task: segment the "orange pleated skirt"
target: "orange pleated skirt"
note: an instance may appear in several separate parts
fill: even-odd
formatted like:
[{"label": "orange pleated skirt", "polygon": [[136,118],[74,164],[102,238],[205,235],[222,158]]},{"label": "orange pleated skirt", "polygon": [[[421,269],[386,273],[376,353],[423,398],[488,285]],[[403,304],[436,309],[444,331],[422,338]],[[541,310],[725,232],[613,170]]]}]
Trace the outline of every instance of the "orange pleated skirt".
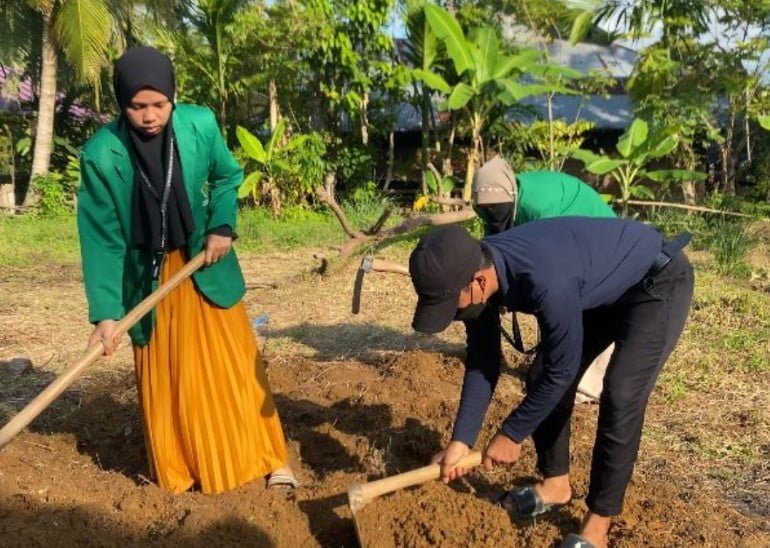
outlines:
[{"label": "orange pleated skirt", "polygon": [[[188,278],[158,305],[152,338],[147,346],[134,346],[136,372],[147,450],[152,474],[160,486],[174,493],[182,492],[197,484],[203,493],[219,493],[266,475],[287,463],[287,450],[281,426],[245,307],[242,302],[226,310],[211,304],[196,289],[192,280]],[[161,269],[161,281],[169,278],[185,264],[185,257],[180,249],[168,255]]]}]

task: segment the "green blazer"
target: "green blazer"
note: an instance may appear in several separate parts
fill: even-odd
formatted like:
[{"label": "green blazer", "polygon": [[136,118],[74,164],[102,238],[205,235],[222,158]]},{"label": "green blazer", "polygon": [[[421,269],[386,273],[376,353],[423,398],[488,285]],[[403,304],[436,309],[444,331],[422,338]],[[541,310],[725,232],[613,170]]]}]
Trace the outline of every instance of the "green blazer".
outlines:
[{"label": "green blazer", "polygon": [[[81,154],[81,183],[78,193],[78,209],[77,216],[84,276],[85,290],[89,308],[89,320],[94,323],[107,319],[120,319],[152,291],[158,283],[152,280],[150,252],[133,247],[131,211],[135,177],[135,165],[130,149],[128,129],[112,121],[98,130],[84,145]],[[221,135],[213,112],[207,108],[193,105],[177,104],[172,114],[182,173],[195,224],[195,231],[188,237],[187,252],[191,258],[203,249],[207,230],[226,224],[236,229],[237,191],[243,179],[243,171],[228,149]],[[227,309],[239,302],[245,292],[244,280],[235,252],[232,251],[215,264],[192,275],[197,289],[214,304]],[[133,343],[143,346],[149,342],[154,323],[154,311],[128,331]]]}]

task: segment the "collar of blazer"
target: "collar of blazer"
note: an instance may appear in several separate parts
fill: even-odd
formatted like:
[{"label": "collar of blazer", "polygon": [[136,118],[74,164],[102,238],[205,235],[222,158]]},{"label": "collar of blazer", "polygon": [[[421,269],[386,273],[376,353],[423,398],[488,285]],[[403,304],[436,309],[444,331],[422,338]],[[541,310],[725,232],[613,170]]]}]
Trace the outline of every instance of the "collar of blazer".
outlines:
[{"label": "collar of blazer", "polygon": [[[175,134],[185,188],[191,196],[193,182],[190,178],[194,172],[195,162],[198,155],[196,150],[198,145],[197,130],[192,122],[176,108],[172,114]],[[114,165],[116,171],[121,180],[131,189],[135,179],[135,168],[129,152],[131,145],[126,124],[116,121],[114,127],[114,134],[116,138],[111,149],[116,158]]]}]

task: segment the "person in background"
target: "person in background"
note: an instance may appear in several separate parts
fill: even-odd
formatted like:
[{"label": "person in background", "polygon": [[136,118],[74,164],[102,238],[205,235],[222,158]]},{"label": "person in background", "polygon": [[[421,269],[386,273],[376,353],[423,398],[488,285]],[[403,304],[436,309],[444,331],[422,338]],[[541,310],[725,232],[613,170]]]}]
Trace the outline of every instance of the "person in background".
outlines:
[{"label": "person in background", "polygon": [[213,113],[208,108],[175,102],[175,77],[171,61],[159,51],[146,47],[130,48],[114,65],[114,88],[121,115],[97,131],[83,146],[77,216],[90,321],[95,327],[88,346],[102,342],[108,355],[117,347],[116,322],[160,284],[182,268],[189,259],[204,250],[206,265],[169,294],[154,310],[130,330],[145,438],[151,473],[160,486],[176,494],[197,486],[203,493],[220,493],[267,475],[269,487],[296,488],[297,481],[287,462],[287,449],[282,429],[244,304],[245,284],[233,246],[238,190],[243,178],[242,170],[226,147]]},{"label": "person in background", "polygon": [[594,189],[579,179],[561,172],[551,171],[534,171],[515,174],[509,163],[497,154],[493,149],[487,152],[488,161],[475,172],[472,188],[472,206],[483,222],[485,235],[496,234],[531,221],[564,216],[615,217],[614,211]]},{"label": "person in background", "polygon": [[[535,171],[516,174],[509,164],[493,149],[488,149],[486,162],[475,174],[472,187],[472,203],[475,211],[484,224],[484,236],[496,234],[532,221],[556,217],[575,216],[598,217],[615,217],[614,211],[594,189],[579,179],[564,173],[552,171]],[[603,379],[613,348],[610,344],[587,369],[580,382],[576,396],[579,402],[596,402],[600,397]],[[518,351],[525,352],[513,316],[513,339]],[[542,353],[537,352],[533,362],[533,369],[541,367]]]}]

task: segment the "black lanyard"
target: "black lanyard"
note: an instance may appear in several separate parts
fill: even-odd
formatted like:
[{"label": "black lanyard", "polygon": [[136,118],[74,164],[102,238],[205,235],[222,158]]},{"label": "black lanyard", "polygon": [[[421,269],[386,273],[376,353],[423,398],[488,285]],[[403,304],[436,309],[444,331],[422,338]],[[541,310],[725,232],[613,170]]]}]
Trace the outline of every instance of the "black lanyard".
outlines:
[{"label": "black lanyard", "polygon": [[159,196],[151,181],[147,175],[137,162],[137,166],[141,179],[152,194],[160,202],[161,218],[161,235],[160,250],[156,252],[153,258],[153,265],[152,269],[153,279],[157,280],[159,277],[161,265],[167,251],[168,229],[167,211],[172,181],[173,171],[174,138],[172,134],[169,138],[167,162],[167,171],[162,196]]},{"label": "black lanyard", "polygon": [[511,312],[512,316],[512,336],[501,325],[500,330],[505,339],[512,345],[514,349],[523,354],[528,355],[534,354],[538,349],[539,343],[529,349],[525,349],[520,329],[515,312]]}]

